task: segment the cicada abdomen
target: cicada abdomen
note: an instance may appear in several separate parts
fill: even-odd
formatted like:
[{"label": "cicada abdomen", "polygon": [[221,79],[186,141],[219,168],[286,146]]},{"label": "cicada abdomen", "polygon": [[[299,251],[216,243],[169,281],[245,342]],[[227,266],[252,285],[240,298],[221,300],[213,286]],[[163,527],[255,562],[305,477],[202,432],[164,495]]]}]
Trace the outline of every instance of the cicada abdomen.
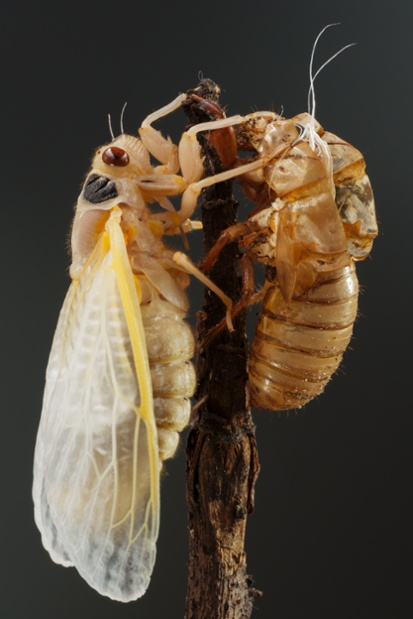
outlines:
[{"label": "cicada abdomen", "polygon": [[293,408],[299,408],[321,393],[331,376],[338,368],[352,335],[353,326],[357,313],[358,284],[354,264],[350,262],[347,266],[320,273],[312,287],[302,294],[295,293],[290,300],[285,300],[280,287],[277,283],[267,280],[263,307],[259,317],[255,336],[251,346],[249,370],[252,406],[274,410],[287,410]]},{"label": "cicada abdomen", "polygon": [[193,367],[190,361],[194,353],[194,340],[192,331],[185,320],[185,312],[181,311],[160,296],[155,295],[150,302],[141,306],[143,326],[144,326],[153,393],[154,411],[157,430],[159,456],[162,461],[173,456],[176,450],[179,440],[179,433],[185,428],[189,421],[191,407],[190,400],[195,388],[195,376]]}]

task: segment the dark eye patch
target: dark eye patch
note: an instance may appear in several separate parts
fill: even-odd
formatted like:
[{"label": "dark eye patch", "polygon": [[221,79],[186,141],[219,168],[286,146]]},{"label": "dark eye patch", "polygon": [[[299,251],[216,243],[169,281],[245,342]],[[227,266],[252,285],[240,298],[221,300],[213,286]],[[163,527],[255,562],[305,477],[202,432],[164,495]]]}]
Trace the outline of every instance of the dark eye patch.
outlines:
[{"label": "dark eye patch", "polygon": [[87,179],[85,183],[82,197],[89,202],[96,204],[109,200],[118,196],[118,194],[115,183],[106,177],[95,174],[91,174]]}]

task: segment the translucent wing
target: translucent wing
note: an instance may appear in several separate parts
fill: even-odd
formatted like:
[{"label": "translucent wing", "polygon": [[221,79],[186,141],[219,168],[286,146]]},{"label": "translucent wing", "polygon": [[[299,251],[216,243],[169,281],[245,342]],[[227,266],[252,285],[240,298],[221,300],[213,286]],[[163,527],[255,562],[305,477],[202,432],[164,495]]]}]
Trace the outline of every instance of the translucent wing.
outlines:
[{"label": "translucent wing", "polygon": [[36,522],[42,534],[42,541],[54,561],[66,566],[73,565],[88,583],[100,593],[124,602],[141,597],[147,588],[155,559],[159,520],[159,462],[150,377],[136,281],[131,271],[120,224],[120,209],[114,208],[95,250],[78,281],[72,282],[61,312],[48,364],[43,408],[35,452],[33,495]]}]

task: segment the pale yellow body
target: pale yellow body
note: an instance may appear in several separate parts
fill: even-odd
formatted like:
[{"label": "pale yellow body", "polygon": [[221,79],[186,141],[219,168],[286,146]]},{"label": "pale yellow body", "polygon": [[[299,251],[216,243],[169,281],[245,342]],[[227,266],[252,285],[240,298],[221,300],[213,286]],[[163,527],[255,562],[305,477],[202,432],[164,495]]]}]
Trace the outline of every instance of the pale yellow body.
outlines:
[{"label": "pale yellow body", "polygon": [[[179,433],[189,421],[191,397],[195,388],[195,372],[190,361],[194,351],[193,335],[185,320],[188,301],[184,290],[189,282],[186,265],[196,274],[196,268],[180,255],[176,264],[174,252],[163,245],[162,235],[192,228],[191,222],[181,221],[167,198],[184,192],[187,183],[178,175],[177,148],[146,123],[143,129],[145,144],[136,137],[122,135],[97,151],[77,204],[72,233],[71,285],[59,318],[48,364],[42,414],[35,451],[33,494],[36,522],[41,532],[43,543],[54,561],[66,566],[73,565],[90,585],[102,594],[120,601],[129,601],[140,597],[148,586],[155,559],[160,510],[159,486],[162,460],[172,457],[177,447]],[[162,163],[152,167],[148,148]],[[149,205],[157,201],[162,211],[154,212]]]}]

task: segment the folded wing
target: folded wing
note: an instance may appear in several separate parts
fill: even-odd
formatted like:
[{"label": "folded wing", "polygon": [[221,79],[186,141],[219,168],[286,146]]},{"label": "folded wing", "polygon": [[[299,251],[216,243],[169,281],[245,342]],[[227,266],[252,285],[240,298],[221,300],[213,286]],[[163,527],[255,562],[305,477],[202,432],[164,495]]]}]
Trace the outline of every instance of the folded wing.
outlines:
[{"label": "folded wing", "polygon": [[159,523],[159,462],[150,377],[136,281],[131,270],[120,225],[120,211],[115,207],[110,215],[106,228],[79,279],[71,284],[61,312],[48,364],[42,416],[36,444],[33,493],[36,522],[42,534],[43,543],[55,562],[75,566],[84,579],[101,594],[125,602],[140,597],[146,591],[154,564]]}]

